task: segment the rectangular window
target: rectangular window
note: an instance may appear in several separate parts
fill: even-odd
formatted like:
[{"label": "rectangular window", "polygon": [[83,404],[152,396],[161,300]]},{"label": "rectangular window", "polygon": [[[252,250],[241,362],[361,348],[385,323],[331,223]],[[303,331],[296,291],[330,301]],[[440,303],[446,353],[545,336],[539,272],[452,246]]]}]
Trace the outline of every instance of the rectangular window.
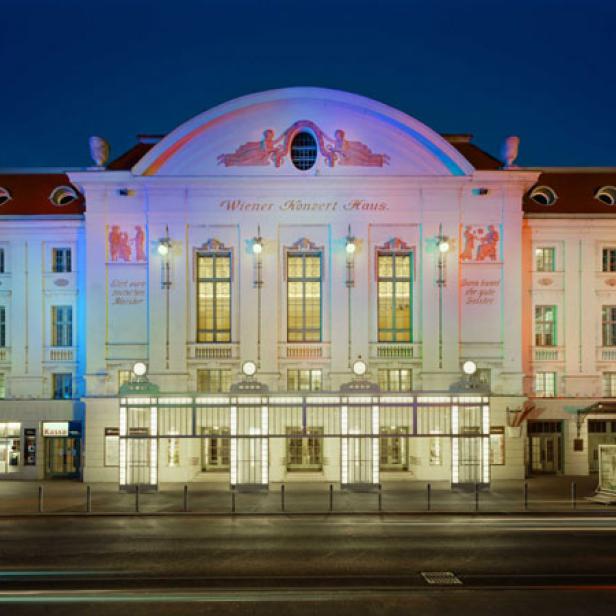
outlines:
[{"label": "rectangular window", "polygon": [[6,377],[5,373],[0,373],[0,399],[5,399],[6,397]]},{"label": "rectangular window", "polygon": [[556,346],[556,306],[550,305],[548,306],[535,306],[535,346]]},{"label": "rectangular window", "polygon": [[477,382],[489,390],[491,390],[491,369],[487,368],[481,368],[476,371],[476,375]]},{"label": "rectangular window", "polygon": [[0,274],[6,273],[5,268],[5,252],[4,248],[0,248]]},{"label": "rectangular window", "polygon": [[104,466],[109,467],[115,467],[119,466],[119,428],[109,427],[104,430],[105,439],[104,442]]},{"label": "rectangular window", "polygon": [[72,271],[71,254],[71,248],[53,248],[52,253],[52,272],[60,272],[67,273]]},{"label": "rectangular window", "polygon": [[67,347],[72,346],[72,306],[52,306],[52,346]]},{"label": "rectangular window", "polygon": [[603,397],[616,397],[616,372],[603,372]]},{"label": "rectangular window", "polygon": [[19,470],[21,455],[21,424],[16,422],[0,423],[0,474],[15,472]]},{"label": "rectangular window", "polygon": [[412,310],[411,294],[412,280],[412,256],[411,252],[399,253],[388,253],[377,253],[377,300],[378,338],[379,342],[410,342],[412,338],[412,322],[411,318]]},{"label": "rectangular window", "polygon": [[73,397],[72,392],[72,373],[53,373],[53,399],[70,399]]},{"label": "rectangular window", "polygon": [[321,264],[321,254],[313,252],[307,253],[288,253],[287,258],[287,342],[320,342],[322,338],[321,317],[321,289],[322,285]]},{"label": "rectangular window", "polygon": [[[286,463],[288,471],[317,471],[321,470],[323,462],[322,457],[323,428],[308,428],[304,431],[299,427],[287,427],[286,449]],[[296,437],[303,434],[307,436]]]},{"label": "rectangular window", "polygon": [[132,376],[132,370],[118,370],[118,389],[122,387],[125,383],[127,383],[131,382]]},{"label": "rectangular window", "polygon": [[0,306],[0,347],[6,347],[6,330],[7,332],[6,323],[6,306]]},{"label": "rectangular window", "polygon": [[602,252],[602,272],[616,272],[616,248],[604,248]]},{"label": "rectangular window", "polygon": [[287,372],[287,391],[321,391],[322,387],[322,371],[319,369],[289,369]]},{"label": "rectangular window", "polygon": [[231,383],[231,371],[223,369],[199,369],[197,372],[197,391],[204,393],[220,393],[229,391]]},{"label": "rectangular window", "polygon": [[490,432],[490,463],[493,465],[505,465],[505,432],[503,427],[491,427]]},{"label": "rectangular window", "polygon": [[201,432],[211,436],[202,439],[202,470],[207,471],[223,471],[229,469],[230,461],[230,441],[229,436],[230,432],[228,428],[212,427],[203,427]]},{"label": "rectangular window", "polygon": [[404,435],[408,434],[408,428],[399,426],[381,426],[380,433],[389,435],[380,437],[380,466],[381,470],[406,470],[408,467],[407,444],[407,440]]},{"label": "rectangular window", "polygon": [[536,272],[555,272],[555,247],[539,247],[535,249]]},{"label": "rectangular window", "polygon": [[197,257],[197,342],[231,342],[231,253],[200,253]]},{"label": "rectangular window", "polygon": [[602,311],[602,346],[616,346],[616,306],[603,306]]},{"label": "rectangular window", "polygon": [[552,372],[537,372],[535,378],[535,393],[537,397],[556,397],[556,373]]},{"label": "rectangular window", "polygon": [[379,369],[378,374],[378,381],[380,390],[385,392],[389,391],[394,392],[407,392],[412,390],[412,371],[409,369]]},{"label": "rectangular window", "polygon": [[608,422],[600,420],[588,420],[588,433],[607,433],[607,428]]}]

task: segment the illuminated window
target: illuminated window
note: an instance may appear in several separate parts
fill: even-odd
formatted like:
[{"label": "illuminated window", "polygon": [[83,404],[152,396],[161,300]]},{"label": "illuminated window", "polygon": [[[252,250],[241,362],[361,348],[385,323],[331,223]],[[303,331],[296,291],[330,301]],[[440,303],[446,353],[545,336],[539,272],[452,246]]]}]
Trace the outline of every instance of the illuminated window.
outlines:
[{"label": "illuminated window", "polygon": [[203,427],[201,433],[211,435],[206,438],[202,438],[202,470],[207,471],[224,471],[229,469],[230,461],[230,440],[229,438],[230,432],[228,428],[213,427]]},{"label": "illuminated window", "polygon": [[555,247],[540,247],[535,249],[536,271],[541,272],[555,272]]},{"label": "illuminated window", "polygon": [[382,426],[380,430],[381,434],[386,434],[389,436],[381,436],[380,441],[380,466],[381,470],[404,470],[408,469],[407,439],[404,435],[408,434],[408,428],[399,426]]},{"label": "illuminated window", "polygon": [[122,385],[131,382],[132,378],[132,370],[118,370],[118,389],[122,387]]},{"label": "illuminated window", "polygon": [[0,306],[0,347],[6,347],[6,331],[7,329],[6,324],[6,306]]},{"label": "illuminated window", "polygon": [[616,272],[616,248],[604,248],[602,251],[602,272]]},{"label": "illuminated window", "polygon": [[316,161],[317,155],[317,144],[313,135],[305,130],[296,134],[293,138],[291,144],[290,154],[292,162],[297,169],[302,170],[307,170],[313,167]]},{"label": "illuminated window", "polygon": [[104,466],[109,467],[115,467],[119,466],[119,428],[109,427],[104,430],[105,441],[104,439]]},{"label": "illuminated window", "polygon": [[378,318],[378,342],[410,342],[412,338],[411,315],[411,287],[412,257],[411,253],[388,252],[377,254]]},{"label": "illuminated window", "polygon": [[288,253],[287,258],[287,341],[294,342],[321,341],[321,254],[317,252],[309,252],[305,253]]},{"label": "illuminated window", "polygon": [[535,376],[535,395],[538,397],[556,397],[556,373],[552,372],[538,372]]},{"label": "illuminated window", "polygon": [[378,382],[381,391],[389,391],[396,392],[411,391],[412,387],[412,371],[409,369],[379,369],[378,374]]},{"label": "illuminated window", "polygon": [[67,347],[71,347],[73,342],[72,331],[72,306],[52,306],[52,346]]},{"label": "illuminated window", "polygon": [[198,254],[197,261],[198,278],[197,285],[197,342],[231,342],[231,253],[204,253]]},{"label": "illuminated window", "polygon": [[556,346],[556,306],[550,305],[546,306],[535,306],[535,346]]},{"label": "illuminated window", "polygon": [[616,346],[616,306],[602,306],[602,346]]},{"label": "illuminated window", "polygon": [[197,372],[197,391],[204,393],[215,393],[228,392],[231,384],[231,371],[223,369],[199,369]]},{"label": "illuminated window", "polygon": [[0,423],[0,473],[10,473],[20,471],[19,467],[21,458],[21,423],[12,422],[10,423]]},{"label": "illuminated window", "polygon": [[53,387],[53,399],[70,399],[73,397],[72,384],[72,373],[55,373],[52,375]]},{"label": "illuminated window", "polygon": [[71,248],[54,248],[52,252],[52,272],[72,272],[71,255]]},{"label": "illuminated window", "polygon": [[603,397],[616,397],[616,372],[603,372]]},{"label": "illuminated window", "polygon": [[505,465],[505,436],[503,427],[491,427],[490,432],[490,464],[495,465]]},{"label": "illuminated window", "polygon": [[322,371],[319,369],[289,369],[287,372],[287,391],[321,391],[322,387]]},{"label": "illuminated window", "polygon": [[[286,463],[288,471],[316,471],[321,470],[323,462],[322,458],[323,428],[309,428],[303,431],[301,427],[287,427],[286,452]],[[298,437],[293,435],[305,435],[305,436]]]}]

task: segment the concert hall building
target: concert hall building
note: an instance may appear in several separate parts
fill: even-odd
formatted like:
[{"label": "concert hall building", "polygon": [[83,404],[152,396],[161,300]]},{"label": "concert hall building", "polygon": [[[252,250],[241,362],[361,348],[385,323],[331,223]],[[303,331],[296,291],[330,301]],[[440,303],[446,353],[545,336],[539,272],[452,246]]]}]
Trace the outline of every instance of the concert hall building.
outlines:
[{"label": "concert hall building", "polygon": [[502,161],[481,150],[467,134],[440,134],[403,112],[355,94],[318,88],[288,88],[241,97],[199,114],[164,136],[142,136],[132,149],[107,163],[108,145],[97,137],[90,141],[95,165],[90,168],[0,171],[0,478],[75,477],[87,482],[113,482],[126,489],[197,481],[263,488],[282,482],[325,482],[364,489],[387,482],[442,481],[455,485],[486,484],[540,473],[585,474],[597,471],[597,445],[616,440],[616,168],[525,168],[516,166],[518,138],[507,138]]}]

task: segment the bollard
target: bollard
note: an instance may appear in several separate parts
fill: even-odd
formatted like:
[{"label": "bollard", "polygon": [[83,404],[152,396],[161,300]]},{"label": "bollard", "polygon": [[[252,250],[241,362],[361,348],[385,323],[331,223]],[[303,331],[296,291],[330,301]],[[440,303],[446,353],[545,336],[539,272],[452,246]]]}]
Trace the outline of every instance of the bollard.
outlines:
[{"label": "bollard", "polygon": [[524,483],[524,510],[527,511],[528,509],[528,483],[526,480]]},{"label": "bollard", "polygon": [[140,505],[139,498],[140,494],[139,485],[136,485],[135,494],[135,512],[139,513],[140,509]]},{"label": "bollard", "polygon": [[477,481],[475,484],[475,512],[478,512],[479,510],[479,484]]},{"label": "bollard", "polygon": [[231,493],[231,512],[234,513],[236,512],[236,494],[235,489],[233,486]]},{"label": "bollard", "polygon": [[285,512],[285,488],[284,484],[281,484],[281,511],[284,512]]},{"label": "bollard", "polygon": [[378,511],[381,512],[382,510],[382,484],[379,483],[378,486]]},{"label": "bollard", "polygon": [[184,512],[188,512],[188,487],[185,483],[183,493],[183,510]]},{"label": "bollard", "polygon": [[429,482],[427,485],[427,511],[430,512],[431,510],[431,485]]},{"label": "bollard", "polygon": [[329,487],[329,511],[330,513],[333,512],[333,484],[330,484]]},{"label": "bollard", "polygon": [[576,482],[572,480],[571,485],[571,503],[572,509],[576,510]]},{"label": "bollard", "polygon": [[91,513],[92,508],[91,507],[91,486],[88,485],[86,488],[86,511],[87,513]]},{"label": "bollard", "polygon": [[39,486],[38,489],[38,513],[42,513],[44,509],[43,496],[43,486]]}]

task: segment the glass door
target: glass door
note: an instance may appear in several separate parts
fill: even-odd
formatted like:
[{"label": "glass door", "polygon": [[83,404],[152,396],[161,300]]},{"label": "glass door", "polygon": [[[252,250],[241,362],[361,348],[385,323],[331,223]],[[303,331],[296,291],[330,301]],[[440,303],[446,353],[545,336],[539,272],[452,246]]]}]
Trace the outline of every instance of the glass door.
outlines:
[{"label": "glass door", "polygon": [[80,461],[80,439],[68,437],[49,437],[45,439],[46,475],[50,477],[73,477],[79,475]]}]

